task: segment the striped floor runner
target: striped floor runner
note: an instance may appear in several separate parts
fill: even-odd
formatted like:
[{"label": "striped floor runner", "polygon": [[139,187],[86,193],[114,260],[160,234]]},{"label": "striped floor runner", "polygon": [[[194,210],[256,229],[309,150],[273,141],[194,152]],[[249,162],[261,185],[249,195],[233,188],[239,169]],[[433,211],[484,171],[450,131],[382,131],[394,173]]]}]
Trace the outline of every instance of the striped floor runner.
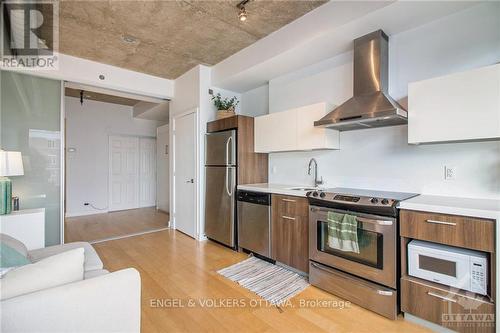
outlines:
[{"label": "striped floor runner", "polygon": [[296,273],[279,266],[277,266],[255,257],[251,257],[243,261],[218,271],[219,274],[239,284],[243,287],[255,293],[272,304],[282,304],[288,299],[296,295],[305,289],[309,285],[306,278]]}]

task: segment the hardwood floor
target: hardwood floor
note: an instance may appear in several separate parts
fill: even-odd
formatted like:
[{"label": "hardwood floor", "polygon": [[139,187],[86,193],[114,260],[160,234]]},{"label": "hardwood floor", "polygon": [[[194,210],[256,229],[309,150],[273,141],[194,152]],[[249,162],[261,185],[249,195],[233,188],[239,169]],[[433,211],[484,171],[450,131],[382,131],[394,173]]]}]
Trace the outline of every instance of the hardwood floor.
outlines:
[{"label": "hardwood floor", "polygon": [[94,241],[133,234],[143,232],[164,228],[168,226],[169,214],[157,210],[152,206],[147,208],[143,208],[100,214],[67,218],[65,220],[65,242],[84,241]]},{"label": "hardwood floor", "polygon": [[[142,332],[315,332],[371,332],[428,332],[424,328],[401,319],[392,321],[354,305],[343,308],[321,307],[313,304],[304,307],[304,302],[317,300],[333,302],[342,300],[311,286],[291,300],[291,305],[279,309],[264,303],[256,304],[261,300],[258,296],[217,274],[217,270],[243,260],[246,256],[209,241],[199,242],[175,230],[167,230],[134,237],[100,243],[94,245],[102,259],[106,268],[113,271],[128,267],[134,267],[140,272],[142,280]],[[208,306],[206,301],[216,301],[216,305]],[[236,301],[236,307],[227,305]]]}]

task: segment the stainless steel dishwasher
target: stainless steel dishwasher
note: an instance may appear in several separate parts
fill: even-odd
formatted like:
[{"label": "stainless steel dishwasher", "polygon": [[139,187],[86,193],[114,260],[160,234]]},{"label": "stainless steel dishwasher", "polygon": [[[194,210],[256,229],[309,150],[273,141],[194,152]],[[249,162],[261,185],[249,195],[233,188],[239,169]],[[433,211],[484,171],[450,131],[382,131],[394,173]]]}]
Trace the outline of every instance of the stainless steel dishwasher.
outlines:
[{"label": "stainless steel dishwasher", "polygon": [[239,247],[268,258],[271,258],[271,226],[270,222],[271,204],[271,195],[267,193],[254,192],[243,190],[238,190],[237,196],[238,204],[238,208],[237,212],[238,216],[238,243]]}]

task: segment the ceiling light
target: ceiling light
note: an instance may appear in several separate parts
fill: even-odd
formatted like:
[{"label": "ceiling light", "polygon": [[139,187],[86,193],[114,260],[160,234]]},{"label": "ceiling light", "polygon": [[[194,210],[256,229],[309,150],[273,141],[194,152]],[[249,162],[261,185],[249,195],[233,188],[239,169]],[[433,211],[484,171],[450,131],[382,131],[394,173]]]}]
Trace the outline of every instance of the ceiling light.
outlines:
[{"label": "ceiling light", "polygon": [[241,22],[243,22],[247,20],[247,14],[245,6],[250,0],[244,0],[239,3],[238,3],[236,7],[239,9],[238,17]]},{"label": "ceiling light", "polygon": [[132,44],[137,42],[137,38],[133,36],[124,34],[124,35],[121,36],[122,39],[125,43]]},{"label": "ceiling light", "polygon": [[247,20],[247,14],[244,6],[243,5],[240,9],[239,14],[238,13],[239,20],[243,22]]}]

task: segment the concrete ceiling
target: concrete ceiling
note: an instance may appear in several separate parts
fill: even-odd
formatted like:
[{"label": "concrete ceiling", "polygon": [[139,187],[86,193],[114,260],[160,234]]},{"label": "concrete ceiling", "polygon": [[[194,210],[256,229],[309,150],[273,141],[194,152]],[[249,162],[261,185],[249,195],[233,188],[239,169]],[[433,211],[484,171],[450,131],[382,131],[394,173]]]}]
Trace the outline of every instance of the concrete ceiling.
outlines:
[{"label": "concrete ceiling", "polygon": [[212,68],[212,85],[221,88],[237,92],[244,92],[260,86],[277,77],[326,60],[352,50],[354,39],[375,30],[382,29],[390,36],[415,28],[485,2],[481,1],[375,1],[353,1],[333,0],[322,6],[320,10],[316,10],[298,19],[272,34],[265,37],[248,47],[227,58]]},{"label": "concrete ceiling", "polygon": [[[198,64],[213,65],[250,45],[326,2],[325,0],[291,1],[252,0],[246,6],[249,20],[242,22],[238,21],[236,5],[241,1],[226,0],[222,1],[201,1],[187,0],[165,1],[69,1],[60,1],[60,12],[59,19],[60,31],[59,51],[63,53],[169,79],[174,79]],[[131,36],[131,42],[125,43],[123,36]]]},{"label": "concrete ceiling", "polygon": [[[111,95],[90,91],[84,91],[84,100],[91,100],[109,103],[130,106],[134,106],[141,101],[133,99],[117,96]],[[80,92],[81,90],[69,88],[65,87],[65,96],[80,98]]]}]

